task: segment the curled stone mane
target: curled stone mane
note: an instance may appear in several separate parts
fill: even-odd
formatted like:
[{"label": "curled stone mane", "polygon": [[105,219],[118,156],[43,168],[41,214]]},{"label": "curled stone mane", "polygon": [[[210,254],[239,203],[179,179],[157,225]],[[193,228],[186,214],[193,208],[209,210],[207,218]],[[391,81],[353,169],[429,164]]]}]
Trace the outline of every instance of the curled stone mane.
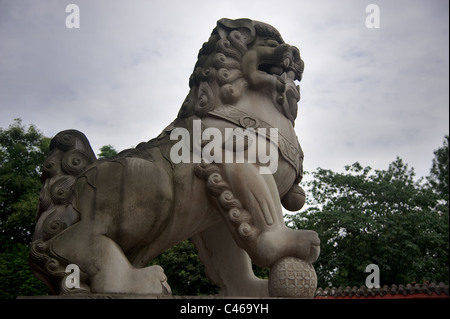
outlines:
[{"label": "curled stone mane", "polygon": [[198,54],[198,59],[195,65],[194,70],[189,80],[190,91],[183,104],[178,115],[179,118],[185,118],[195,115],[199,117],[204,117],[209,112],[215,109],[216,105],[233,105],[241,98],[243,93],[248,88],[248,83],[241,71],[241,60],[243,56],[248,50],[248,46],[255,40],[256,36],[274,38],[279,44],[284,44],[282,37],[274,27],[264,23],[247,19],[229,20],[228,18],[219,20],[208,41],[204,43]]}]

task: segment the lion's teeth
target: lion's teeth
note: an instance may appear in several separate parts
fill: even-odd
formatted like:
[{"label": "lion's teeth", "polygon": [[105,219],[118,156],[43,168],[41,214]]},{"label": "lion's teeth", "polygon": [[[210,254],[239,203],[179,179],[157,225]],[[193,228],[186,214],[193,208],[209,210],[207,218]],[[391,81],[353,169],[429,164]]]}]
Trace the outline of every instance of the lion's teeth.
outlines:
[{"label": "lion's teeth", "polygon": [[272,74],[280,75],[284,72],[283,71],[282,67],[276,66],[271,66],[269,70],[269,73]]}]

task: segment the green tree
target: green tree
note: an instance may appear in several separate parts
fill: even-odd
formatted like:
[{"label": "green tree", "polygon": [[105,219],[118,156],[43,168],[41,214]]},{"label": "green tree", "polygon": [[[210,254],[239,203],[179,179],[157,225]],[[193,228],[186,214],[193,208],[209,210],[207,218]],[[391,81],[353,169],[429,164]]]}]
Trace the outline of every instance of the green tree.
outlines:
[{"label": "green tree", "polygon": [[16,119],[14,123],[5,130],[0,127],[0,240],[1,246],[0,250],[7,247],[12,243],[30,244],[35,222],[35,217],[41,185],[40,179],[42,162],[43,164],[49,147],[50,139],[43,136],[41,132],[33,125],[23,126],[20,119]]},{"label": "green tree", "polygon": [[450,173],[449,166],[449,137],[447,134],[444,139],[444,143],[443,146],[434,151],[435,158],[433,160],[431,169],[430,174],[427,178],[428,182],[430,186],[434,191],[437,196],[440,203],[440,208],[446,210],[448,213],[449,201],[449,177]]},{"label": "green tree", "polygon": [[12,299],[18,296],[49,295],[49,290],[44,283],[40,281],[34,276],[28,263],[29,246],[22,244],[17,244],[0,253],[0,299]]},{"label": "green tree", "polygon": [[112,145],[108,144],[109,145],[105,145],[100,148],[100,152],[101,153],[97,154],[99,160],[102,159],[104,159],[117,155],[118,153],[114,147]]},{"label": "green tree", "polygon": [[0,284],[0,298],[11,298],[20,294],[27,295],[37,293],[44,294],[48,293],[47,288],[34,277],[28,264],[28,252],[35,224],[35,217],[41,185],[40,179],[41,167],[48,151],[50,139],[43,136],[34,125],[29,125],[27,129],[22,123],[20,119],[16,119],[7,129],[0,128],[0,271],[1,275]]},{"label": "green tree", "polygon": [[441,276],[443,277],[448,276],[449,266],[448,254],[449,248],[449,137],[447,134],[444,138],[443,146],[437,149],[434,153],[435,157],[433,160],[430,174],[427,178],[428,186],[435,196],[435,205],[433,208],[434,212],[437,216],[436,222],[437,233],[444,235],[444,241],[438,240],[441,238],[437,238],[435,242],[436,248],[435,252],[436,258],[441,260],[443,267],[435,270],[442,272]]},{"label": "green tree", "polygon": [[385,170],[373,170],[369,167],[363,167],[358,163],[345,167],[345,173],[339,173],[319,168],[312,174],[314,179],[307,183],[312,198],[308,199],[309,208],[302,213],[288,216],[288,225],[298,229],[311,229],[317,231],[321,239],[321,254],[315,265],[319,280],[319,286],[359,286],[365,284],[365,267],[371,263],[379,265],[381,284],[402,284],[414,281],[428,280],[433,281],[448,281],[448,265],[442,264],[442,258],[448,258],[448,233],[444,235],[445,223],[448,231],[448,222],[433,208],[436,202],[431,190],[424,185],[423,180],[415,181],[414,169],[409,169],[399,157]]}]

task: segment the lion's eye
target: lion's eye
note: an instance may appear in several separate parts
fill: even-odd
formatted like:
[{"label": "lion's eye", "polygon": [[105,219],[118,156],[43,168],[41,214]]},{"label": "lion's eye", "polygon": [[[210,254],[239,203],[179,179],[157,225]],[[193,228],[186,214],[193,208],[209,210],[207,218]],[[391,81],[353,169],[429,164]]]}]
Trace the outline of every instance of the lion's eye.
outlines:
[{"label": "lion's eye", "polygon": [[265,45],[266,46],[273,47],[277,47],[279,44],[276,40],[270,39],[265,39],[264,43]]}]

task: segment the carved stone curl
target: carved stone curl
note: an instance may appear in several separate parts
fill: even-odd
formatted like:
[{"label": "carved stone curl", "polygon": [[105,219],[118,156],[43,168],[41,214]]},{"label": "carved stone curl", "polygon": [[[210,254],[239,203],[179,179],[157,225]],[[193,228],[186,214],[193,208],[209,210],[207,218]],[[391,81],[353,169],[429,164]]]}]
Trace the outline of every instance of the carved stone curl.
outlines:
[{"label": "carved stone curl", "polygon": [[250,213],[243,208],[241,203],[233,194],[227,182],[224,181],[220,173],[220,169],[217,165],[201,163],[195,166],[195,173],[200,177],[206,179],[206,189],[216,201],[220,210],[221,211],[226,222],[236,229],[236,233],[244,239],[242,240],[251,241],[255,241],[260,231],[254,227]]}]

